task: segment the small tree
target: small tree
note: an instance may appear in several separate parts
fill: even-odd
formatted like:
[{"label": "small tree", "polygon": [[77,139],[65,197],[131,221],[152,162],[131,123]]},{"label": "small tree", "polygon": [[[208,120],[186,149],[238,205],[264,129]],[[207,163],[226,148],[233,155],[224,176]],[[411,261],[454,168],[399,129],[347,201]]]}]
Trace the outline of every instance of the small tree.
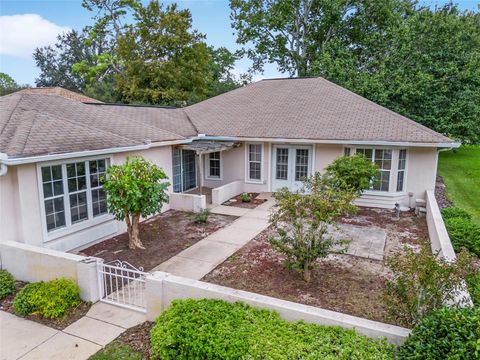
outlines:
[{"label": "small tree", "polygon": [[437,254],[432,254],[428,246],[424,244],[418,253],[410,248],[405,248],[402,254],[387,258],[386,263],[393,273],[392,277],[387,282],[385,293],[385,298],[391,318],[406,326],[412,326],[432,311],[440,308],[448,303],[456,303],[461,306],[467,304],[467,300],[459,296],[466,287],[463,279],[474,272],[471,256],[464,250],[458,253],[456,261],[450,262]]},{"label": "small tree", "polygon": [[129,248],[134,249],[138,248],[145,249],[139,237],[139,224],[140,216],[146,217],[161,211],[162,205],[168,202],[168,195],[166,191],[169,183],[163,180],[168,179],[164,171],[156,165],[140,157],[129,157],[123,165],[112,165],[107,171],[107,176],[104,182],[104,188],[107,193],[107,200],[109,212],[113,214],[117,220],[125,220],[127,226],[129,238]]},{"label": "small tree", "polygon": [[276,204],[270,217],[270,222],[277,234],[269,239],[274,249],[286,255],[288,266],[301,272],[305,281],[309,283],[311,276],[311,271],[316,260],[327,256],[333,246],[344,243],[344,241],[334,239],[328,235],[328,226],[333,223],[335,217],[354,212],[357,208],[351,203],[357,195],[354,191],[343,188],[339,188],[337,179],[328,175],[315,174],[305,181],[305,186],[299,190],[292,192],[284,188],[274,194]]},{"label": "small tree", "polygon": [[326,169],[326,173],[335,178],[338,182],[339,187],[351,190],[355,192],[359,195],[364,191],[370,188],[372,182],[378,173],[378,167],[371,161],[365,158],[363,154],[355,154],[350,156],[342,156],[333,161]]}]

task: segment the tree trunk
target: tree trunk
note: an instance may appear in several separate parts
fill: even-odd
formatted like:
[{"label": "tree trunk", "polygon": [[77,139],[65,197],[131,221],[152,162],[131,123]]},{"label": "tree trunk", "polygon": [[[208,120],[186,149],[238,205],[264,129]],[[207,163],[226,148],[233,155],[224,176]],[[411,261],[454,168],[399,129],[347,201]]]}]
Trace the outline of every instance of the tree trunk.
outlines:
[{"label": "tree trunk", "polygon": [[[132,215],[132,220],[129,233],[129,248],[132,249],[140,248],[141,249],[145,249],[139,237],[139,224],[140,214],[136,213]],[[128,226],[128,221],[127,224]]]},{"label": "tree trunk", "polygon": [[304,265],[303,276],[304,280],[308,283],[310,282],[311,278],[311,274],[310,263],[309,261],[305,261]]}]

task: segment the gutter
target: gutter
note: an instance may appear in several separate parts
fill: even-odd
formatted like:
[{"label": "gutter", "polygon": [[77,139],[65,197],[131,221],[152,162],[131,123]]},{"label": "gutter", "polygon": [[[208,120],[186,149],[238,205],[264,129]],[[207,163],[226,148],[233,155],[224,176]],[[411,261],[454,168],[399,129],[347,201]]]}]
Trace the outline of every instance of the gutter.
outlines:
[{"label": "gutter", "polygon": [[4,153],[0,153],[0,177],[6,175],[8,171],[8,166],[6,162],[8,159],[8,155]]},{"label": "gutter", "polygon": [[[185,139],[181,140],[167,141],[162,142],[152,143],[148,142],[144,144],[131,146],[110,148],[104,149],[75,152],[43,155],[18,158],[8,158],[8,156],[4,159],[0,158],[0,166],[5,166],[26,164],[33,163],[50,161],[93,156],[135,151],[151,149],[152,148],[166,146],[180,144],[191,143],[193,139]],[[0,153],[2,155],[7,155]]]}]

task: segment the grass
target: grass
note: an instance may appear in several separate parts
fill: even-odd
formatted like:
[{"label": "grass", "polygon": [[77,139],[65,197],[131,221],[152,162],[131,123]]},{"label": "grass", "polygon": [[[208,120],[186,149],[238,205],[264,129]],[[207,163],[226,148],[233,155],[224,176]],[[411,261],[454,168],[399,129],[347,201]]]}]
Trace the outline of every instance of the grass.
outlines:
[{"label": "grass", "polygon": [[118,342],[113,342],[89,358],[89,360],[143,360],[144,358],[142,354],[133,350],[130,346],[122,344]]},{"label": "grass", "polygon": [[480,198],[480,146],[465,145],[455,151],[441,152],[439,160],[439,175],[443,177],[446,186],[448,198],[453,202],[455,206],[467,210],[472,216],[474,221],[480,225],[480,206],[479,202]]}]

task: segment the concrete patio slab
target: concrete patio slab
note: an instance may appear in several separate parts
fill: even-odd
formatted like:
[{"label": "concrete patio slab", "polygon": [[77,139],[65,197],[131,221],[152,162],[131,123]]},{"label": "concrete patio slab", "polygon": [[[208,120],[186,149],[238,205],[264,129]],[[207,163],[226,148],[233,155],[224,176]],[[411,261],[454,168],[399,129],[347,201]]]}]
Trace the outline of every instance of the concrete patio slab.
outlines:
[{"label": "concrete patio slab", "polygon": [[58,331],[38,323],[21,318],[4,311],[0,311],[0,359],[4,360],[17,359],[31,351],[58,333]]},{"label": "concrete patio slab", "polygon": [[121,327],[95,319],[86,316],[78,320],[63,330],[63,332],[85,339],[102,346],[105,346],[119,336],[125,329]]},{"label": "concrete patio slab", "polygon": [[211,213],[226,215],[237,216],[239,217],[245,215],[248,211],[249,213],[250,209],[231,206],[219,205],[218,206],[212,207],[210,210]]},{"label": "concrete patio slab", "polygon": [[351,241],[345,254],[381,261],[383,260],[385,244],[386,242],[386,232],[384,229],[374,226],[362,226],[347,224],[340,224],[338,228],[336,229],[332,227],[329,230],[330,235],[334,238],[338,240],[342,239]]},{"label": "concrete patio slab", "polygon": [[97,302],[91,307],[86,316],[95,319],[127,329],[131,327],[135,326],[146,321],[146,317],[144,313],[139,312],[101,302]]},{"label": "concrete patio slab", "polygon": [[185,258],[189,258],[199,260],[206,262],[214,263],[218,263],[219,259],[225,259],[238,250],[241,246],[233,244],[223,242],[219,242],[201,241],[194,245],[181,252],[180,257]]},{"label": "concrete patio slab", "polygon": [[92,355],[101,349],[100,345],[79,338],[62,332],[59,332],[21,358],[23,360],[38,360],[42,359],[57,360],[63,360],[67,359],[72,360],[83,360],[87,359]]}]

